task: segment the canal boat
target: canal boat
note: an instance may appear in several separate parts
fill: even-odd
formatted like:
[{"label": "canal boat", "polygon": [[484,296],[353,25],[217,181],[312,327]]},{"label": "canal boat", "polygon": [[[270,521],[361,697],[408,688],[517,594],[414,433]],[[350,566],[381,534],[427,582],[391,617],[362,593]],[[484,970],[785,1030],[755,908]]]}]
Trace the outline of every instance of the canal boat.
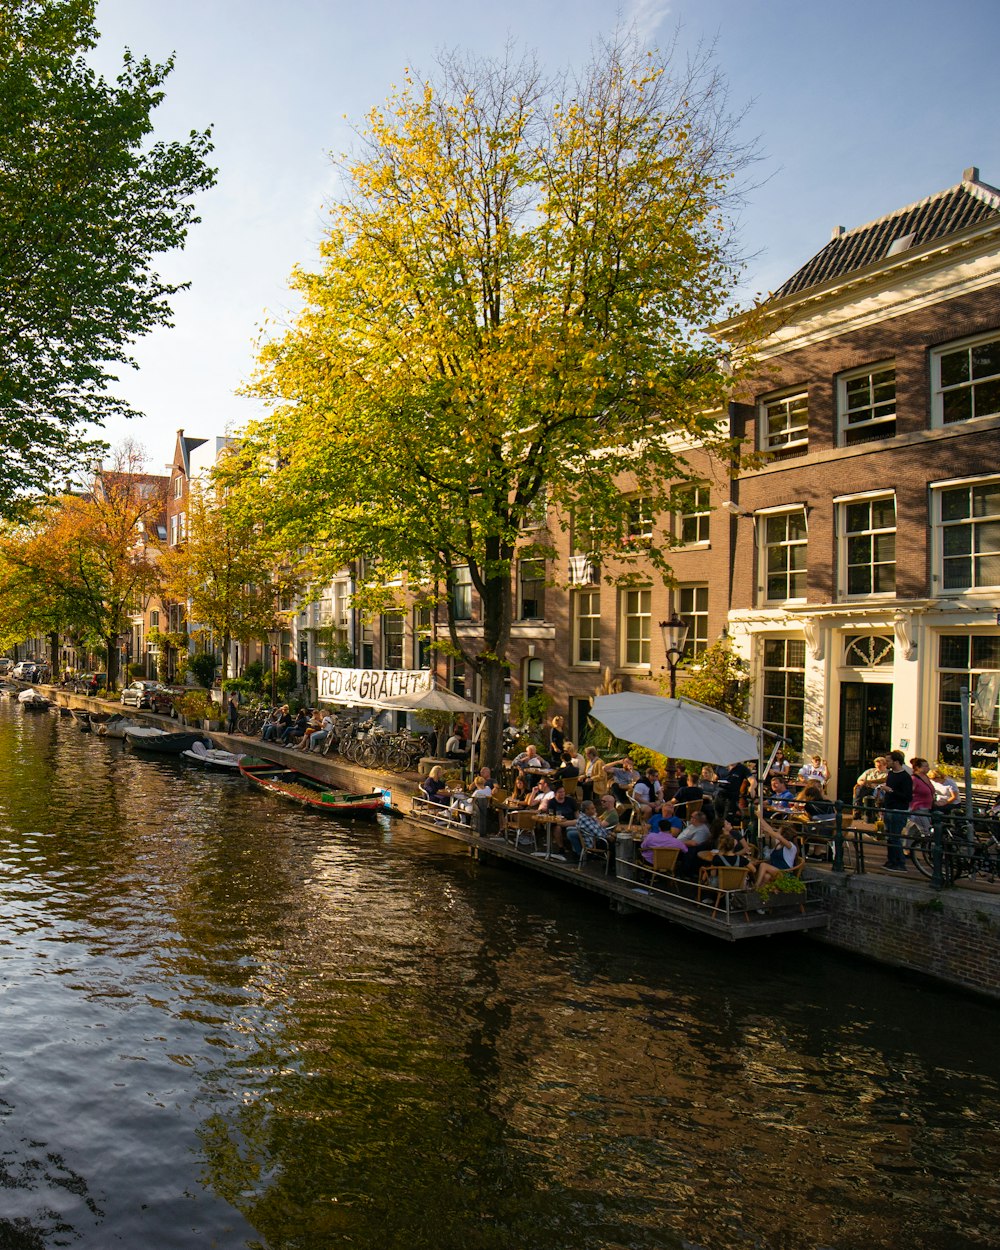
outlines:
[{"label": "canal boat", "polygon": [[52,706],[52,702],[38,691],[30,687],[22,691],[17,697],[22,708],[27,711],[43,711]]},{"label": "canal boat", "polygon": [[189,748],[181,752],[182,757],[203,767],[219,771],[232,772],[238,772],[241,761],[244,757],[240,754],[208,746],[200,739]]},{"label": "canal boat", "polygon": [[183,751],[191,749],[195,742],[205,742],[204,733],[197,731],[177,731],[171,732],[152,727],[138,725],[124,729],[124,736],[129,745],[135,749],[153,753],[179,756]]},{"label": "canal boat", "polygon": [[98,725],[98,735],[102,737],[124,739],[126,730],[139,727],[139,722],[117,713],[110,715],[108,720]]},{"label": "canal boat", "polygon": [[241,774],[262,789],[315,810],[343,817],[369,817],[386,808],[386,795],[380,790],[364,793],[332,791],[328,782],[295,769],[285,767],[275,762],[254,757],[243,757],[239,767]]}]

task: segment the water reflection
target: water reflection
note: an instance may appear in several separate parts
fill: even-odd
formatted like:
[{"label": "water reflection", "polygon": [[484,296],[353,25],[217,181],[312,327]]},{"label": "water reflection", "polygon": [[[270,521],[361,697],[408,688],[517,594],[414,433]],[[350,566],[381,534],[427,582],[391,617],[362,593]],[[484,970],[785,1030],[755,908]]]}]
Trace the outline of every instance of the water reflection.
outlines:
[{"label": "water reflection", "polygon": [[238,781],[131,754],[119,744],[79,734],[73,722],[0,708],[0,889],[3,893],[2,1216],[0,1246],[128,1246],[502,1248],[672,1247],[684,1239],[703,1247],[968,1247],[994,1244],[1000,1066],[993,1057],[997,1012],[831,955],[807,941],[712,947],[646,919],[618,920],[594,902],[501,867],[479,867],[453,847],[400,822],[344,828],[247,790]]}]

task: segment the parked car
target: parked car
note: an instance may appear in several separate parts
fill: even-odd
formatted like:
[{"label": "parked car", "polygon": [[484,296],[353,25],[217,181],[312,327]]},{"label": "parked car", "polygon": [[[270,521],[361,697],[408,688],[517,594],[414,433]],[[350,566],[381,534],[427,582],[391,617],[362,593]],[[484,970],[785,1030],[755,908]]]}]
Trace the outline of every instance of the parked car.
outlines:
[{"label": "parked car", "polygon": [[160,714],[176,715],[173,704],[173,693],[155,681],[147,680],[136,680],[122,690],[120,700],[122,705],[146,708]]},{"label": "parked car", "polygon": [[20,680],[29,681],[35,681],[38,664],[34,661],[21,661],[15,665],[12,671],[12,676]]},{"label": "parked car", "polygon": [[0,675],[5,675],[9,673],[13,667],[13,661],[8,657],[0,657]]}]

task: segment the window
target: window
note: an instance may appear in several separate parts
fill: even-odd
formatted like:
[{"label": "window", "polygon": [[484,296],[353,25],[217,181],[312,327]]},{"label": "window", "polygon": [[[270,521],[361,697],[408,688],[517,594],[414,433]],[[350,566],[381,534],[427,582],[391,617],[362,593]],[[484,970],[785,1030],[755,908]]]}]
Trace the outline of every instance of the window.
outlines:
[{"label": "window", "polygon": [[631,541],[651,539],[653,535],[652,501],[649,497],[636,495],[628,498],[626,502],[626,538]]},{"label": "window", "polygon": [[179,515],[174,515],[170,517],[170,545],[176,545],[179,541]]},{"label": "window", "polygon": [[944,592],[1000,586],[1000,478],[943,489],[939,491],[941,538],[941,566],[942,588]]},{"label": "window", "polygon": [[419,607],[414,609],[413,618],[413,627],[416,644],[416,662],[415,667],[419,669],[429,669],[431,665],[432,616],[430,607]]},{"label": "window", "polygon": [[600,658],[601,626],[600,609],[600,590],[586,590],[573,593],[571,598],[573,629],[572,642],[572,664],[599,666]]},{"label": "window", "polygon": [[805,644],[803,640],[789,639],[765,639],[764,645],[762,726],[766,729],[789,740],[797,750],[801,750],[803,733],[805,674]]},{"label": "window", "polygon": [[519,620],[543,620],[545,615],[545,561],[541,559],[523,559],[518,562],[519,588]]},{"label": "window", "polygon": [[694,483],[675,489],[673,496],[673,505],[676,516],[676,536],[682,544],[688,545],[708,542],[710,535],[710,491],[707,483]]},{"label": "window", "polygon": [[622,590],[622,639],[623,643],[622,662],[624,666],[635,667],[650,664],[651,614],[651,588],[637,588]]},{"label": "window", "polygon": [[370,625],[366,624],[362,626],[361,637],[361,667],[368,669],[374,668],[374,632]]},{"label": "window", "polygon": [[762,450],[780,453],[791,451],[795,454],[805,452],[808,444],[808,400],[805,391],[764,401],[761,405],[762,415],[760,444]]},{"label": "window", "polygon": [[349,622],[348,612],[349,598],[349,585],[346,581],[333,583],[333,608],[332,612],[334,624],[340,627],[346,627]]},{"label": "window", "polygon": [[449,688],[453,693],[462,697],[466,697],[467,667],[464,661],[452,657],[449,662]]},{"label": "window", "polygon": [[896,521],[894,495],[843,502],[839,506],[842,593],[849,597],[893,594],[895,590],[895,543]]},{"label": "window", "polygon": [[1000,635],[979,636],[966,632],[958,634],[941,636],[939,640],[939,670],[938,757],[951,763],[962,763],[961,692],[963,685],[970,690],[972,767],[997,769],[997,742],[1000,725],[996,706],[988,720],[982,717],[976,703],[977,686],[981,677],[1000,679]]},{"label": "window", "polygon": [[874,370],[870,369],[845,375],[839,380],[838,391],[841,443],[845,446],[852,446],[891,437],[896,433],[896,387],[894,366],[883,366]]},{"label": "window", "polygon": [[178,473],[174,478],[173,483],[173,497],[176,499],[182,498],[184,491],[184,482],[185,480],[183,474]]},{"label": "window", "polygon": [[160,618],[160,614],[158,610],[151,610],[149,614],[149,629],[159,629]]},{"label": "window", "polygon": [[589,511],[583,508],[574,509],[571,519],[570,532],[570,552],[572,556],[589,556],[598,549]]},{"label": "window", "polygon": [[472,620],[472,582],[471,573],[467,565],[454,567],[451,574],[452,584],[452,602],[453,616],[456,621]]},{"label": "window", "polygon": [[947,425],[976,418],[1000,414],[1000,337],[994,336],[943,349],[932,356],[933,419],[935,425]]},{"label": "window", "polygon": [[403,665],[404,618],[402,613],[385,613],[382,619],[383,638],[382,643],[382,653],[383,667],[387,669],[401,669]]},{"label": "window", "polygon": [[545,526],[547,521],[547,495],[543,488],[526,507],[519,519],[519,527],[522,531],[539,529]]},{"label": "window", "polygon": [[698,657],[706,651],[708,643],[708,586],[704,585],[680,586],[677,592],[677,608],[680,616],[688,626],[689,630],[683,657],[688,659]]},{"label": "window", "polygon": [[806,566],[807,532],[804,507],[788,512],[762,515],[761,521],[764,531],[764,597],[768,602],[804,599],[806,594]]},{"label": "window", "polygon": [[529,658],[524,663],[524,698],[526,702],[535,697],[544,693],[544,664],[541,658]]}]

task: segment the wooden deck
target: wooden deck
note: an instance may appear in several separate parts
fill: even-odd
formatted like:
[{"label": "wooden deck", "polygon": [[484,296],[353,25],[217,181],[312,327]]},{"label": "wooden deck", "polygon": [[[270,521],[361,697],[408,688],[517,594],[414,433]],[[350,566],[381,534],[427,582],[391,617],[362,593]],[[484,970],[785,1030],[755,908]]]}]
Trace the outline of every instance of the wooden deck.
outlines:
[{"label": "wooden deck", "polygon": [[602,862],[589,862],[580,868],[574,856],[546,858],[544,853],[518,849],[501,834],[481,836],[464,823],[448,818],[447,810],[416,799],[406,817],[425,829],[467,845],[471,854],[482,861],[497,860],[540,874],[552,881],[603,896],[613,909],[622,913],[645,912],[690,929],[728,942],[822,928],[827,924],[827,885],[821,874],[806,873],[807,895],[785,896],[776,907],[773,901],[760,912],[760,901],[753,891],[723,891],[721,900],[716,889],[706,889],[699,901],[696,885],[660,875],[657,881],[644,876],[629,860],[617,861],[615,875],[606,875]]}]

